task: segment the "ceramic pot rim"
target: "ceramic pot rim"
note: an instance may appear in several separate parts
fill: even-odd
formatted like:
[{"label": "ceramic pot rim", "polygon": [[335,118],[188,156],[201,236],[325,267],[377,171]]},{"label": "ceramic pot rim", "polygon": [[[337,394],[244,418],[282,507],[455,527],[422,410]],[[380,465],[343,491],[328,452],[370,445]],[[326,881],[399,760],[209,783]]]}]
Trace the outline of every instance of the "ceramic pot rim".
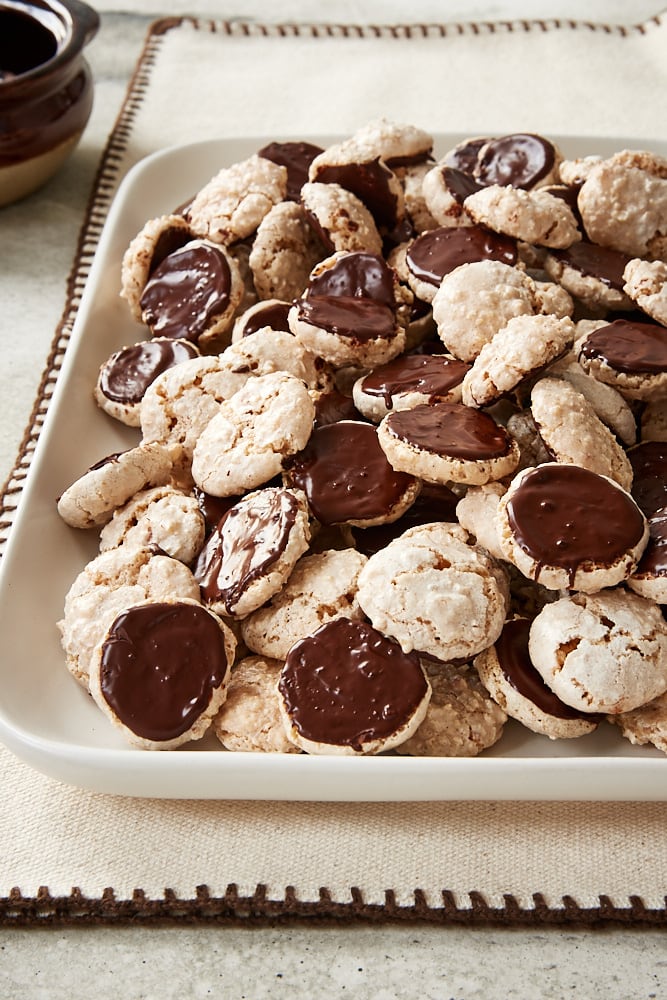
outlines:
[{"label": "ceramic pot rim", "polygon": [[0,81],[0,99],[18,97],[24,89],[30,88],[30,84],[52,74],[74,59],[94,36],[99,28],[100,19],[96,11],[82,0],[0,0],[0,13],[4,11],[15,11],[31,17],[31,8],[52,13],[63,25],[63,38],[59,40],[55,54],[50,58],[31,69],[7,80]]}]

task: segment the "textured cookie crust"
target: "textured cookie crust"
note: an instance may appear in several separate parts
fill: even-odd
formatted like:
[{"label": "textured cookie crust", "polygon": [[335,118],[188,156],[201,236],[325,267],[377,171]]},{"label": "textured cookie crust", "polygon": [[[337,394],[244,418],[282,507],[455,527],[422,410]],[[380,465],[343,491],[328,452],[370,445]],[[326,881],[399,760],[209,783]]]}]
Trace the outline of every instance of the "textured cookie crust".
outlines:
[{"label": "textured cookie crust", "polygon": [[111,518],[114,510],[126,502],[137,492],[149,486],[166,484],[169,480],[174,466],[174,451],[165,444],[157,442],[142,442],[137,446],[109,459],[87,471],[65,490],[58,500],[57,511],[70,527],[89,528],[102,525]]},{"label": "textured cookie crust", "polygon": [[397,640],[405,651],[418,650],[443,660],[468,658],[490,645],[499,635],[505,618],[508,596],[507,580],[503,570],[486,552],[468,543],[467,534],[460,526],[442,522],[413,528],[370,557],[359,578],[358,602],[376,628]]},{"label": "textured cookie crust", "polygon": [[229,346],[223,354],[223,360],[233,373],[260,376],[278,372],[285,372],[304,382],[309,389],[327,391],[333,387],[333,374],[327,363],[303,347],[295,337],[286,332],[264,327]]},{"label": "textured cookie crust", "polygon": [[664,753],[667,753],[667,692],[645,704],[630,711],[608,716],[608,721],[618,726],[624,738],[634,745],[644,745],[651,744]]},{"label": "textured cookie crust", "polygon": [[515,316],[534,314],[534,283],[523,271],[497,261],[481,261],[461,265],[444,277],[433,300],[433,315],[440,338],[450,353],[461,360],[472,362],[486,343]]},{"label": "textured cookie crust", "polygon": [[263,219],[274,205],[284,200],[287,186],[287,169],[255,154],[249,158],[219,171],[196,195],[188,209],[187,219],[193,231],[202,237],[226,245],[246,238],[255,232]]},{"label": "textured cookie crust", "polygon": [[623,276],[625,281],[624,288],[629,297],[646,313],[658,322],[667,326],[667,264],[663,261],[647,261],[639,259],[633,259],[626,266]]},{"label": "textured cookie crust", "polygon": [[302,206],[293,202],[279,202],[263,219],[258,229],[249,257],[249,262],[257,292],[261,299],[276,299],[290,300],[301,295],[307,284],[311,270],[326,253],[321,240],[315,233]]},{"label": "textured cookie crust", "polygon": [[534,384],[531,393],[531,412],[545,445],[557,461],[567,464],[577,465],[613,479],[628,492],[632,486],[632,469],[627,455],[607,426],[600,420],[591,404],[571,383],[559,379],[545,378]]},{"label": "textured cookie crust", "polygon": [[503,709],[489,697],[475,670],[468,665],[458,666],[450,664],[431,664],[423,662],[431,686],[432,692],[426,716],[414,735],[397,748],[397,753],[418,756],[472,757],[496,743],[502,735],[507,716]]},{"label": "textured cookie crust", "polygon": [[505,560],[507,555],[500,544],[496,519],[500,500],[506,491],[506,485],[497,482],[478,486],[469,487],[456,506],[456,515],[459,523],[475,541],[476,545],[484,549],[496,559]]},{"label": "textured cookie crust", "polygon": [[540,371],[559,357],[572,345],[575,331],[574,325],[569,318],[559,319],[551,315],[517,316],[493,336],[491,341],[483,346],[471,369],[462,380],[462,401],[469,406],[487,406],[516,389],[527,377]]},{"label": "textured cookie crust", "polygon": [[241,634],[248,648],[261,655],[284,660],[290,648],[296,641],[313,632],[323,624],[338,617],[360,620],[363,616],[357,597],[358,577],[367,561],[366,557],[352,548],[304,555],[295,566],[283,588],[265,605],[244,619],[241,625]]},{"label": "textured cookie crust", "polygon": [[281,472],[284,459],[300,451],[306,444],[312,430],[315,408],[305,384],[293,375],[281,371],[252,378],[229,399],[220,403],[218,411],[198,438],[193,451],[192,476],[198,487],[215,496],[233,496],[262,485]]},{"label": "textured cookie crust", "polygon": [[277,753],[298,753],[298,748],[287,738],[280,713],[276,686],[282,666],[281,661],[261,656],[247,656],[236,663],[232,670],[227,690],[226,700],[214,720],[213,727],[215,734],[225,748],[231,751]]},{"label": "textured cookie crust", "polygon": [[157,555],[150,549],[123,548],[104,552],[87,564],[72,584],[65,599],[63,619],[57,623],[69,671],[84,686],[88,685],[90,661],[94,650],[119,612],[144,600],[160,601],[174,598],[199,600],[199,587],[189,569],[180,562],[163,555]]},{"label": "textured cookie crust", "polygon": [[573,595],[545,606],[532,623],[529,640],[529,649],[531,660],[547,684],[563,702],[582,711],[616,714],[632,710],[664,693],[667,688],[667,626],[658,606],[637,595],[621,590],[609,590],[598,593]]},{"label": "textured cookie crust", "polygon": [[205,523],[196,498],[171,487],[165,486],[141,491],[123,506],[116,509],[110,522],[105,525],[100,534],[100,552],[123,546],[146,548],[152,545],[158,547],[167,555],[189,565],[198,553],[204,540]]},{"label": "textured cookie crust", "polygon": [[134,318],[140,322],[142,318],[140,299],[151,272],[156,252],[160,244],[160,239],[168,238],[173,243],[181,239],[183,245],[192,238],[192,231],[189,224],[184,217],[172,214],[149,220],[131,242],[124,254],[121,267],[121,287],[120,294],[127,302]]},{"label": "textured cookie crust", "polygon": [[372,215],[356,195],[337,184],[329,183],[310,182],[303,185],[301,193],[302,203],[324,244],[329,246],[332,251],[365,251],[378,254],[382,253],[382,240]]},{"label": "textured cookie crust", "polygon": [[475,222],[497,232],[512,236],[527,243],[556,248],[565,248],[580,240],[581,236],[573,213],[563,200],[541,189],[526,190],[498,185],[490,185],[470,195],[465,199],[464,207]]},{"label": "textured cookie crust", "polygon": [[637,426],[634,414],[628,403],[616,389],[586,374],[578,362],[573,361],[570,355],[549,367],[549,376],[564,379],[588,401],[599,418],[618,438],[624,445],[629,447],[635,443],[637,438]]}]

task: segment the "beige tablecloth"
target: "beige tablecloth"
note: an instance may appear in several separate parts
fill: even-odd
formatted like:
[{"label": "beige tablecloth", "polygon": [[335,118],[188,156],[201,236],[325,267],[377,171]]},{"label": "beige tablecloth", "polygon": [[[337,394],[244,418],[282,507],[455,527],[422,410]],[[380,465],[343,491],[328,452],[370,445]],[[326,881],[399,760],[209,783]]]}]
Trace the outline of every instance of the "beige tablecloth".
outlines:
[{"label": "beige tablecloth", "polygon": [[[52,921],[199,920],[314,918],[546,923],[624,920],[635,925],[666,922],[667,854],[667,803],[320,803],[155,801],[97,795],[59,784],[34,772],[0,748],[0,858],[0,922],[33,924]],[[552,21],[468,25],[322,26],[197,22],[184,17],[154,24],[117,122],[104,150],[66,297],[62,323],[54,336],[33,418],[3,497],[0,542],[7,537],[52,388],[56,379],[101,228],[120,177],[142,156],[167,145],[212,137],[344,134],[379,114],[418,124],[434,132],[493,133],[524,130],[553,134],[634,137],[645,144],[667,138],[667,19],[631,28]]]}]

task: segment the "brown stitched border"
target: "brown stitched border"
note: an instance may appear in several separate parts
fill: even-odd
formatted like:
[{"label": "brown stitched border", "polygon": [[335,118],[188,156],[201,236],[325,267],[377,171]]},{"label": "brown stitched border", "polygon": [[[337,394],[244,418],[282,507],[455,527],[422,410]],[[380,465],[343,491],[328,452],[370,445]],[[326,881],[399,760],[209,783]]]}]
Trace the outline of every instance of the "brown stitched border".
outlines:
[{"label": "brown stitched border", "polygon": [[320,888],[318,901],[300,901],[292,886],[287,886],[282,900],[267,899],[265,886],[259,884],[252,896],[240,896],[236,884],[230,884],[222,897],[211,896],[206,886],[197,886],[194,899],[179,899],[171,889],[165,889],[163,899],[147,899],[143,890],[135,890],[131,899],[117,900],[112,888],[106,888],[99,899],[88,899],[76,888],[67,896],[54,897],[42,886],[34,898],[25,898],[16,888],[0,902],[0,926],[17,927],[91,925],[229,925],[262,926],[291,923],[336,926],[353,923],[427,924],[476,926],[557,927],[662,927],[667,926],[667,908],[647,909],[639,897],[631,895],[628,907],[616,907],[606,895],[600,895],[598,907],[580,907],[571,896],[562,897],[562,907],[550,908],[540,893],[533,894],[533,908],[521,907],[512,894],[504,894],[504,907],[489,907],[481,893],[469,892],[470,906],[459,907],[452,892],[442,890],[440,907],[429,906],[422,890],[414,890],[414,904],[398,906],[393,891],[385,891],[385,903],[364,903],[362,890],[354,886],[350,890],[351,902],[335,902],[326,888]]},{"label": "brown stitched border", "polygon": [[[422,889],[414,891],[414,905],[397,905],[394,891],[386,890],[384,904],[365,903],[360,888],[350,888],[350,902],[333,901],[329,889],[320,888],[318,901],[299,901],[293,887],[287,886],[282,900],[268,899],[265,885],[258,885],[252,896],[240,896],[236,885],[230,884],[222,897],[211,896],[206,886],[199,886],[193,899],[179,899],[171,889],[165,889],[163,899],[148,899],[142,889],[135,889],[131,899],[117,899],[113,888],[105,889],[99,899],[86,898],[77,887],[67,896],[52,896],[46,886],[39,889],[35,897],[24,897],[17,887],[0,900],[0,927],[18,927],[90,925],[219,925],[254,926],[299,923],[326,925],[396,923],[481,926],[584,926],[589,928],[613,925],[642,928],[667,926],[667,907],[647,909],[639,896],[629,896],[629,907],[616,907],[606,895],[600,895],[598,907],[582,908],[571,895],[562,897],[562,906],[549,908],[542,894],[534,893],[532,908],[521,907],[512,893],[504,895],[504,907],[490,907],[480,892],[469,892],[470,906],[458,906],[454,894],[443,889],[441,906],[430,906]],[[120,111],[101,156],[88,201],[72,267],[67,282],[64,306],[13,471],[0,492],[0,555],[9,532],[64,355],[99,238],[119,179],[120,167],[163,35],[187,22],[194,28],[233,36],[401,38],[445,37],[453,35],[538,30],[583,29],[628,37],[661,24],[661,15],[635,26],[614,26],[567,20],[501,22],[476,24],[368,26],[348,25],[294,24],[269,25],[245,22],[210,21],[184,16],[158,19],[150,27]]]}]

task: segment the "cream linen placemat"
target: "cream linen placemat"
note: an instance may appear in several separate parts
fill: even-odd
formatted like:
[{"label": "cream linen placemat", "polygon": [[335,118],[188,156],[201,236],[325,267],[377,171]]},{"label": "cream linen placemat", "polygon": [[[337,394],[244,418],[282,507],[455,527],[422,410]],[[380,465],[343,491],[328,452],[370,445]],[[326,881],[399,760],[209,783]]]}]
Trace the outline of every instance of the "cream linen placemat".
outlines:
[{"label": "cream linen placemat", "polygon": [[[141,920],[215,921],[314,918],[532,923],[624,921],[637,926],[666,922],[667,803],[418,803],[356,804],[159,801],[100,796],[61,785],[34,772],[0,748],[2,807],[0,814],[0,922],[17,924]],[[68,288],[63,319],[55,336],[30,427],[4,495],[0,540],[8,533],[102,225],[119,179],[138,158],[166,145],[222,136],[345,133],[382,114],[436,131],[478,133],[520,130],[664,140],[667,120],[667,21],[662,17],[634,29],[554,21],[456,26],[306,26],[203,22],[170,18],[153,25],[117,122],[103,154]]]}]

